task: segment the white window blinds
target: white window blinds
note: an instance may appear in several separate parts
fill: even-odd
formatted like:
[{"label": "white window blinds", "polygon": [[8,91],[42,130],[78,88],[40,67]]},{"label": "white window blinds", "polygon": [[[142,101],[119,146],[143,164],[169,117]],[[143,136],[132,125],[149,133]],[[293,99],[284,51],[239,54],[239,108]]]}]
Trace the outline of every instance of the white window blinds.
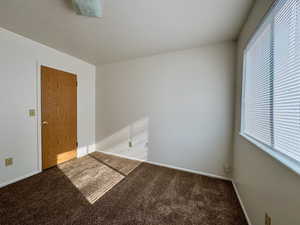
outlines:
[{"label": "white window blinds", "polygon": [[285,3],[275,16],[274,21],[274,103],[274,148],[300,161],[300,74],[299,45],[299,13],[299,0],[290,0]]},{"label": "white window blinds", "polygon": [[248,66],[246,72],[245,100],[246,104],[245,111],[245,132],[249,135],[266,144],[271,145],[271,93],[270,85],[271,79],[270,73],[271,59],[271,26],[265,26],[261,33],[253,43],[246,56],[246,61]]},{"label": "white window blinds", "polygon": [[279,152],[300,163],[300,54],[300,0],[278,0],[276,5],[273,8],[250,42],[245,51],[245,62],[243,100],[242,133],[267,146],[274,151]]}]

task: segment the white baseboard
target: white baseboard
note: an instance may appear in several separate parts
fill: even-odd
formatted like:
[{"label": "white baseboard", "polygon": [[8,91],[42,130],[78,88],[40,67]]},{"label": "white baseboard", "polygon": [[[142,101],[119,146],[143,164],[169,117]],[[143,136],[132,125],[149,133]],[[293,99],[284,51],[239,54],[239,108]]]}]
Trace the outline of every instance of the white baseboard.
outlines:
[{"label": "white baseboard", "polygon": [[247,212],[242,200],[237,188],[237,187],[234,181],[232,179],[232,182],[234,189],[239,201],[245,216],[248,223],[248,225],[252,225],[252,224]]},{"label": "white baseboard", "polygon": [[231,181],[232,181],[232,179],[227,177],[222,176],[209,173],[193,170],[179,167],[173,166],[166,164],[154,162],[146,160],[142,160],[135,158],[126,156],[119,154],[108,152],[97,150],[97,151],[105,154],[112,155],[120,157],[129,159],[134,160],[145,162],[150,164],[159,166],[168,168],[182,171],[196,174],[210,177],[224,180]]},{"label": "white baseboard", "polygon": [[144,161],[147,163],[159,166],[168,168],[182,171],[191,173],[205,176],[219,179],[223,180],[232,181],[231,178],[226,177],[209,173],[204,172],[195,170],[188,169],[179,167],[173,166],[166,164],[160,163],[149,161]]},{"label": "white baseboard", "polygon": [[36,171],[32,172],[23,176],[21,176],[17,178],[11,180],[0,184],[0,188],[7,186],[7,185],[15,183],[19,181],[27,178],[37,174],[41,172],[42,171]]},{"label": "white baseboard", "polygon": [[131,157],[127,156],[116,153],[108,152],[106,151],[96,150],[96,152],[100,152],[104,154],[111,155],[119,157],[128,159],[142,162],[145,162],[145,160],[137,159],[139,158]]}]

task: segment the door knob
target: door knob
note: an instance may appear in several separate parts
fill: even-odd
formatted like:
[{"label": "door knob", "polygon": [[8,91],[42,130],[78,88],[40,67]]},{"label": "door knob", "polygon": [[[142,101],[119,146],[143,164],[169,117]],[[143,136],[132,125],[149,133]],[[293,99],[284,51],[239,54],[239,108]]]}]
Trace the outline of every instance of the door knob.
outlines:
[{"label": "door knob", "polygon": [[43,125],[48,125],[48,122],[47,121],[43,121],[42,124]]}]

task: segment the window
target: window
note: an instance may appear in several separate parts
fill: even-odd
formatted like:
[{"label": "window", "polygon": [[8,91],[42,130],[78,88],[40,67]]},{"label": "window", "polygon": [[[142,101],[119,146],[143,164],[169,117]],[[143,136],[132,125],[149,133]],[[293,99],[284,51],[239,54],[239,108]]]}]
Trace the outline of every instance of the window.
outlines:
[{"label": "window", "polygon": [[297,172],[300,173],[300,66],[300,0],[278,0],[271,9],[250,41],[244,52],[244,66],[241,134],[246,138],[282,161],[288,166],[298,166]]}]

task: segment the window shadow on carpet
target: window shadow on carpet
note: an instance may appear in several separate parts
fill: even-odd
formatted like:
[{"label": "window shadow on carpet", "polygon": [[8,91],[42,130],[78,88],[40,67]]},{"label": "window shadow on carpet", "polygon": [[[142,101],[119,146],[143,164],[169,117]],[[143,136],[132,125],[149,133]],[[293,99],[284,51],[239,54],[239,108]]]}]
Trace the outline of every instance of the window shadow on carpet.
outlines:
[{"label": "window shadow on carpet", "polygon": [[87,156],[64,163],[58,166],[61,171],[82,194],[90,204],[94,204],[98,200],[107,192],[111,189],[121,181],[132,171],[141,163],[139,162],[125,159],[113,156],[109,156],[101,153],[96,152]]}]

